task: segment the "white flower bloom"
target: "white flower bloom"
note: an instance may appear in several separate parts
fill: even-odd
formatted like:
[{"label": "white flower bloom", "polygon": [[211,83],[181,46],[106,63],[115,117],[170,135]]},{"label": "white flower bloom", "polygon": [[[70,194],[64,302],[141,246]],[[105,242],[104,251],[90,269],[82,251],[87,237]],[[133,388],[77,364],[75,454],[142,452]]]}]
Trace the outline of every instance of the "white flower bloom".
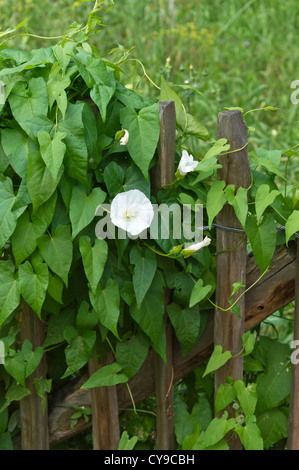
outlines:
[{"label": "white flower bloom", "polygon": [[140,191],[135,189],[120,193],[114,198],[111,204],[111,220],[114,225],[123,229],[133,236],[139,235],[142,231],[150,226],[154,216],[154,209],[149,199]]},{"label": "white flower bloom", "polygon": [[181,176],[185,176],[187,173],[193,171],[197,166],[199,162],[194,160],[193,156],[188,154],[189,153],[185,150],[183,150],[181,159],[179,163],[178,170]]},{"label": "white flower bloom", "polygon": [[129,139],[129,133],[125,128],[124,131],[125,132],[123,137],[120,140],[120,145],[125,146],[127,143]]},{"label": "white flower bloom", "polygon": [[186,250],[195,252],[202,248],[207,246],[210,245],[211,241],[211,239],[206,236],[204,240],[198,243],[188,246],[188,248]]}]

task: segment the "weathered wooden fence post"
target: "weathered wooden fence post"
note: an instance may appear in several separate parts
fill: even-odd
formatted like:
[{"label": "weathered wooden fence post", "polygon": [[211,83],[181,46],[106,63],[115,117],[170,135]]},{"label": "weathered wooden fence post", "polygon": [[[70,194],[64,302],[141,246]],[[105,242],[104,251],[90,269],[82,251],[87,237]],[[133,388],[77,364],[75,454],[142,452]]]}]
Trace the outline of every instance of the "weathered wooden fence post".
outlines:
[{"label": "weathered wooden fence post", "polygon": [[[292,381],[290,398],[289,419],[289,424],[287,446],[287,450],[299,450],[299,364],[292,363]],[[297,253],[296,266],[295,289],[295,309],[294,316],[293,339],[295,341],[299,341],[299,239],[297,239]]]},{"label": "weathered wooden fence post", "polygon": [[[219,113],[218,120],[217,138],[227,138],[231,151],[242,148],[244,149],[234,153],[230,153],[219,157],[219,163],[223,166],[218,171],[218,180],[224,180],[226,185],[234,184],[236,192],[239,187],[249,188],[250,182],[250,169],[248,160],[247,139],[247,131],[242,114],[239,110],[231,110]],[[228,300],[231,293],[233,283],[240,281],[246,286],[246,241],[242,243],[245,234],[232,231],[216,229],[217,275],[216,304],[225,309],[230,307]],[[244,332],[245,306],[245,294],[238,302],[240,309],[240,319],[229,311],[224,312],[216,307],[215,312],[214,335],[214,344],[223,346],[223,351],[230,350],[233,356],[239,353],[242,349],[242,336]],[[215,394],[220,386],[228,376],[236,380],[243,378],[243,357],[239,355],[231,359],[223,366],[215,372]],[[242,228],[232,206],[225,204],[216,219],[217,224],[228,227],[237,228]],[[240,443],[237,439],[229,441],[231,450],[240,448]],[[237,297],[243,291],[239,290]],[[232,300],[236,299],[235,295]]]},{"label": "weathered wooden fence post", "polygon": [[[120,438],[119,415],[118,399],[117,395],[116,386],[90,388],[91,397],[92,419],[93,450],[117,450],[118,448]],[[113,362],[114,358],[112,353],[108,353],[103,363],[99,365],[97,358],[90,359],[88,363],[89,373],[90,376],[100,368]]]},{"label": "weathered wooden fence post", "polygon": [[[167,313],[167,306],[170,302],[170,290],[165,287],[164,296],[164,303],[166,326],[166,351],[167,363],[166,365],[158,354],[155,355],[155,372],[156,394],[157,428],[157,450],[175,450],[173,401],[172,386],[174,375],[172,361],[172,337],[173,331]],[[176,119],[175,106],[173,101],[159,102],[160,108],[160,121],[161,125],[160,138],[158,148],[158,162],[151,174],[152,188],[155,193],[161,186],[172,183],[174,179],[175,147]]]},{"label": "weathered wooden fence post", "polygon": [[[34,383],[34,378],[46,378],[46,356],[44,354],[40,363],[37,368],[26,380],[26,387],[31,393],[20,401],[21,440],[22,450],[49,450],[48,413],[47,401],[43,412],[42,404],[42,400],[38,395]],[[20,339],[21,345],[27,338],[32,344],[33,351],[34,349],[43,345],[45,338],[45,330],[43,322],[39,319],[35,312],[29,307],[27,303],[23,302],[20,330]]]}]

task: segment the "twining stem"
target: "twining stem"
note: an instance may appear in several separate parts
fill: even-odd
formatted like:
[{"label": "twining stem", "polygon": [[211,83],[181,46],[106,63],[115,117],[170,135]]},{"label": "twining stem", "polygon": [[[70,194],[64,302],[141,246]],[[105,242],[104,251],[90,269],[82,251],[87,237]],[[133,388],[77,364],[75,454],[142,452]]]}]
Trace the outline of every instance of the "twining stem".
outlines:
[{"label": "twining stem", "polygon": [[[209,298],[207,300],[215,307],[220,310],[224,312],[230,311],[233,308],[243,295],[244,295],[259,282],[260,278],[261,280],[268,270],[270,265],[268,265],[268,266],[258,279],[250,286],[244,291],[242,293],[231,305],[231,306],[225,309],[217,305]],[[186,271],[189,276],[193,281],[196,284],[197,281],[195,281],[191,274],[187,271]]]},{"label": "twining stem", "polygon": [[258,279],[250,286],[246,289],[242,293],[235,301],[231,306],[225,309],[219,306],[218,306],[211,301],[211,299],[208,299],[212,305],[218,309],[219,309],[224,312],[231,310],[237,303],[243,295],[244,295],[255,285],[261,280],[268,270],[270,265],[268,265],[268,266]]}]

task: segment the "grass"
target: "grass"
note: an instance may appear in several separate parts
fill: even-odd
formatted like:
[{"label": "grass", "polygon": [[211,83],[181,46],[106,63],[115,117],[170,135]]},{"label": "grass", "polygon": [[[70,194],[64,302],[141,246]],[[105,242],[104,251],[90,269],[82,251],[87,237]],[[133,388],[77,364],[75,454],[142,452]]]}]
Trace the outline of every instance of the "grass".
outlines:
[{"label": "grass", "polygon": [[[149,2],[145,0],[115,0],[115,5],[104,17],[105,29],[95,40],[101,55],[107,56],[110,50],[121,45],[126,49],[134,48],[130,57],[139,59],[154,82],[159,84],[161,72],[165,74],[169,80],[177,84],[182,84],[187,80],[202,92],[201,96],[195,93],[185,93],[190,111],[197,115],[214,133],[217,114],[226,107],[239,106],[247,110],[268,105],[279,107],[277,112],[259,113],[258,124],[253,138],[256,145],[270,146],[274,148],[288,148],[297,143],[298,106],[290,104],[291,82],[299,77],[297,72],[299,7],[296,0],[286,2],[275,0],[232,0],[225,2],[218,0],[176,0],[175,5],[175,16],[170,15],[169,0],[156,0]],[[2,28],[17,24],[24,19],[28,19],[26,28],[28,32],[44,36],[61,35],[72,21],[83,22],[94,3],[65,0],[17,0],[13,2],[0,0],[0,24]],[[12,42],[13,46],[28,49],[54,42],[23,36]],[[135,68],[140,75],[143,70],[135,63],[129,61],[125,67],[129,82],[136,83]],[[139,85],[145,93],[157,93],[143,80]],[[257,124],[256,114],[248,117],[248,124]]]}]

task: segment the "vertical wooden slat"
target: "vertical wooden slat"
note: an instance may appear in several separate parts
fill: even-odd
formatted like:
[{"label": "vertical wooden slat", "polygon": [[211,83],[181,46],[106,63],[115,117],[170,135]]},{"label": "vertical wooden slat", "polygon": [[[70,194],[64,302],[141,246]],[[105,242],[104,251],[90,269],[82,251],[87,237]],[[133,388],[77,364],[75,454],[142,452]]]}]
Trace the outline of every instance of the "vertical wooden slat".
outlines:
[{"label": "vertical wooden slat", "polygon": [[[48,411],[47,402],[43,414],[41,398],[38,396],[33,382],[34,378],[46,378],[46,357],[44,353],[42,360],[36,370],[26,380],[26,388],[32,393],[20,400],[21,439],[22,450],[49,450],[48,418]],[[31,342],[34,349],[43,345],[45,338],[45,329],[44,324],[31,309],[25,301],[23,304],[20,328],[20,340],[22,344],[27,339]]]},{"label": "vertical wooden slat", "polygon": [[[173,398],[172,384],[173,380],[172,349],[172,328],[167,313],[167,306],[170,302],[171,291],[165,287],[164,294],[164,312],[166,324],[166,353],[167,363],[165,363],[157,353],[155,357],[155,377],[157,424],[157,437],[156,441],[158,450],[175,450],[174,425]],[[173,101],[159,102],[160,110],[160,123],[161,127],[160,138],[158,148],[158,161],[151,174],[151,179],[152,189],[154,193],[162,186],[173,182],[174,178],[176,121],[175,106]]]},{"label": "vertical wooden slat", "polygon": [[[291,392],[290,396],[289,419],[288,433],[287,448],[289,450],[299,450],[299,363],[292,363],[292,373]],[[296,273],[295,282],[295,307],[294,318],[293,337],[294,341],[299,341],[299,238],[297,241]]]},{"label": "vertical wooden slat", "polygon": [[[118,448],[120,437],[119,417],[118,400],[116,386],[103,387],[90,388],[92,411],[92,425],[93,447],[94,450],[117,450]],[[90,359],[88,363],[89,371],[90,376],[100,368],[106,365],[111,364],[114,360],[112,353],[108,353],[102,364],[99,364],[97,358]]]},{"label": "vertical wooden slat", "polygon": [[[224,309],[230,306],[228,300],[232,290],[233,283],[240,281],[246,286],[246,243],[241,243],[245,235],[241,233],[216,229],[217,275],[216,304]],[[237,302],[240,307],[240,318],[229,312],[224,312],[217,308],[215,309],[214,344],[223,346],[223,351],[229,350],[234,356],[242,351],[242,336],[244,332],[245,304],[245,295]],[[247,145],[243,150],[225,155],[219,157],[219,162],[222,166],[217,175],[218,180],[224,180],[227,184],[234,184],[236,190],[240,187],[248,188],[250,184],[250,166],[249,168]],[[217,138],[227,138],[231,150],[241,149],[247,142],[247,131],[242,114],[238,109],[219,113],[218,120]],[[228,361],[221,369],[215,370],[215,394],[220,384],[224,383],[226,377],[231,377],[235,380],[243,379],[243,359],[240,355]],[[226,204],[216,218],[217,224],[235,228],[242,228],[231,205]],[[240,440],[229,440],[230,450],[240,448]],[[234,412],[228,407],[229,414]],[[237,295],[238,297],[242,291],[240,290]],[[236,300],[236,296],[231,299]]]}]

